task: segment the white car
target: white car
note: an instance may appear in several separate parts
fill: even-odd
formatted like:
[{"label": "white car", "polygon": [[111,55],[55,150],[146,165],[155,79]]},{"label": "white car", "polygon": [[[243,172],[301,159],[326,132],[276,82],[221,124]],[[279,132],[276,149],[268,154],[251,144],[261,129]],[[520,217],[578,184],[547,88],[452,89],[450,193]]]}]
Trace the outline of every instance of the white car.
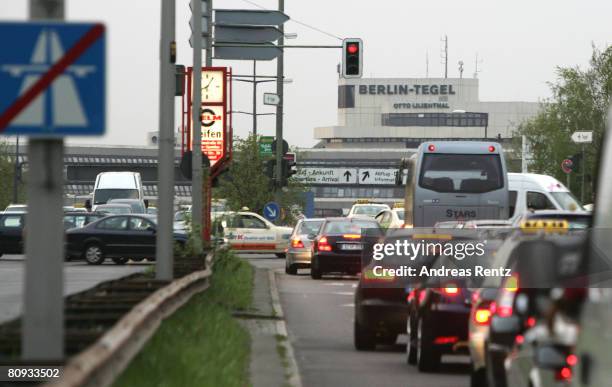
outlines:
[{"label": "white car", "polygon": [[404,228],[404,208],[394,208],[392,209],[387,209],[380,212],[375,218],[383,229],[394,228]]},{"label": "white car", "polygon": [[240,211],[242,212],[225,212],[219,218],[220,229],[230,248],[236,251],[247,253],[261,253],[268,254],[272,253],[280,257],[284,257],[289,244],[289,239],[292,233],[292,228],[288,227],[277,226],[267,220],[260,215],[252,212]]}]

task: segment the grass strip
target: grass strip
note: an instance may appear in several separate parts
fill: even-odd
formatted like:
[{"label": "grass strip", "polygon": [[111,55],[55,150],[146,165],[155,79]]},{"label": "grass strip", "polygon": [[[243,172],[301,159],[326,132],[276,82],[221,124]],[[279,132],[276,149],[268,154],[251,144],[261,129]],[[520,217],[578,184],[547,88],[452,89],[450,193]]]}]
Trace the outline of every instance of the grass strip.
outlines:
[{"label": "grass strip", "polygon": [[195,296],[184,306],[162,323],[159,329],[114,384],[115,387],[164,386],[244,386],[249,385],[250,334],[232,317],[232,311],[248,309],[251,305],[253,280],[253,268],[247,263],[242,261],[230,252],[222,251],[217,255],[211,285],[206,291]]}]

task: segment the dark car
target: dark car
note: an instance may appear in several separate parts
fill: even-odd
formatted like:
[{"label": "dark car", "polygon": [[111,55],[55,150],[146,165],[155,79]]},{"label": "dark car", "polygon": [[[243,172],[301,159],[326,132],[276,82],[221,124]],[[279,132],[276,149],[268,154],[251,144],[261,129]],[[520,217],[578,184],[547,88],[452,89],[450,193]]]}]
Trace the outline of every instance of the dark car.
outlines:
[{"label": "dark car", "polygon": [[[117,264],[124,264],[130,259],[136,260],[153,259],[155,255],[156,237],[156,217],[148,215],[128,214],[130,215],[113,215],[100,219],[81,228],[70,229],[66,232],[67,240],[67,253],[69,257],[82,257],[90,264],[98,265],[103,263],[106,258],[110,258]],[[187,234],[174,232],[174,239],[176,244],[183,245],[187,242]]]},{"label": "dark car", "polygon": [[0,213],[0,257],[4,254],[23,254],[24,249],[23,242],[23,233],[25,222],[25,212],[19,212],[8,212]]},{"label": "dark car", "polygon": [[65,230],[73,228],[79,228],[102,218],[106,216],[106,214],[99,212],[91,212],[73,211],[65,212],[63,220]]},{"label": "dark car", "polygon": [[311,266],[311,277],[314,279],[321,279],[322,275],[329,273],[346,273],[354,275],[361,271],[361,257],[363,245],[362,237],[361,233],[363,229],[374,229],[381,230],[377,220],[365,218],[328,218],[322,226],[318,234],[313,241],[313,252]]}]

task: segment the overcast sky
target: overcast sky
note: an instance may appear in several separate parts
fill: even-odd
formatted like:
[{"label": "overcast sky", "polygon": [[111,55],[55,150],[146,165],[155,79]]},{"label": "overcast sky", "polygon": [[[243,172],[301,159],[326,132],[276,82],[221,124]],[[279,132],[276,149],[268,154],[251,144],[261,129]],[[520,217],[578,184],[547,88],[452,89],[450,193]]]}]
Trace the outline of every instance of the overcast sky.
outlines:
[{"label": "overcast sky", "polygon": [[[358,37],[364,40],[364,75],[368,77],[425,77],[427,52],[429,59],[429,77],[443,76],[443,67],[440,62],[441,38],[447,34],[449,43],[449,78],[458,76],[457,61],[464,60],[464,77],[473,77],[477,52],[480,59],[480,98],[484,101],[537,101],[550,95],[546,82],[555,80],[555,66],[587,66],[593,43],[601,49],[612,42],[611,0],[572,1],[568,0],[516,0],[512,1],[470,0],[405,1],[395,0],[360,1],[350,0],[286,0],[286,13],[293,19],[285,25],[286,32],[296,32],[299,38],[286,41],[287,44],[339,45],[341,37]],[[145,145],[147,132],[158,129],[159,0],[67,0],[67,19],[101,21],[106,22],[108,34],[108,133],[102,138],[73,139],[73,143],[120,145]],[[285,86],[285,137],[291,145],[310,146],[314,144],[313,127],[337,124],[337,79],[336,66],[340,59],[340,49],[288,49],[285,54],[285,75],[294,82]],[[178,45],[178,63],[192,64],[192,54],[188,43],[190,11],[187,0],[176,0],[176,38]],[[0,0],[0,19],[25,19],[27,15],[27,0]],[[236,83],[233,109],[247,111],[252,110],[252,90],[250,84]],[[214,60],[214,64],[232,66],[235,74],[252,74],[252,62]],[[234,121],[235,133],[244,137],[252,129],[251,116],[236,115]],[[254,2],[243,0],[214,0],[214,8],[255,8]],[[274,135],[274,116],[261,116],[259,120],[259,134]],[[274,112],[273,107],[261,105],[262,92],[274,92],[274,84],[262,84],[259,88],[259,112]],[[258,75],[273,75],[276,70],[275,62],[258,62]],[[256,4],[271,9],[277,7],[277,0],[254,0]],[[327,33],[318,32],[302,24],[312,26]]]}]

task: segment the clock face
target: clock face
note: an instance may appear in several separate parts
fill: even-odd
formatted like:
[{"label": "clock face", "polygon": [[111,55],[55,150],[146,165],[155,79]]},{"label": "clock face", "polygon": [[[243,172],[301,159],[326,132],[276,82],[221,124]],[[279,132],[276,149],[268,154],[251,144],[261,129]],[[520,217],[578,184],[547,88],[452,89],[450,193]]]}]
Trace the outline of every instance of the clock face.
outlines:
[{"label": "clock face", "polygon": [[202,103],[212,102],[219,103],[223,102],[224,91],[224,87],[225,83],[222,71],[202,71],[202,90],[201,88],[202,95]]}]

